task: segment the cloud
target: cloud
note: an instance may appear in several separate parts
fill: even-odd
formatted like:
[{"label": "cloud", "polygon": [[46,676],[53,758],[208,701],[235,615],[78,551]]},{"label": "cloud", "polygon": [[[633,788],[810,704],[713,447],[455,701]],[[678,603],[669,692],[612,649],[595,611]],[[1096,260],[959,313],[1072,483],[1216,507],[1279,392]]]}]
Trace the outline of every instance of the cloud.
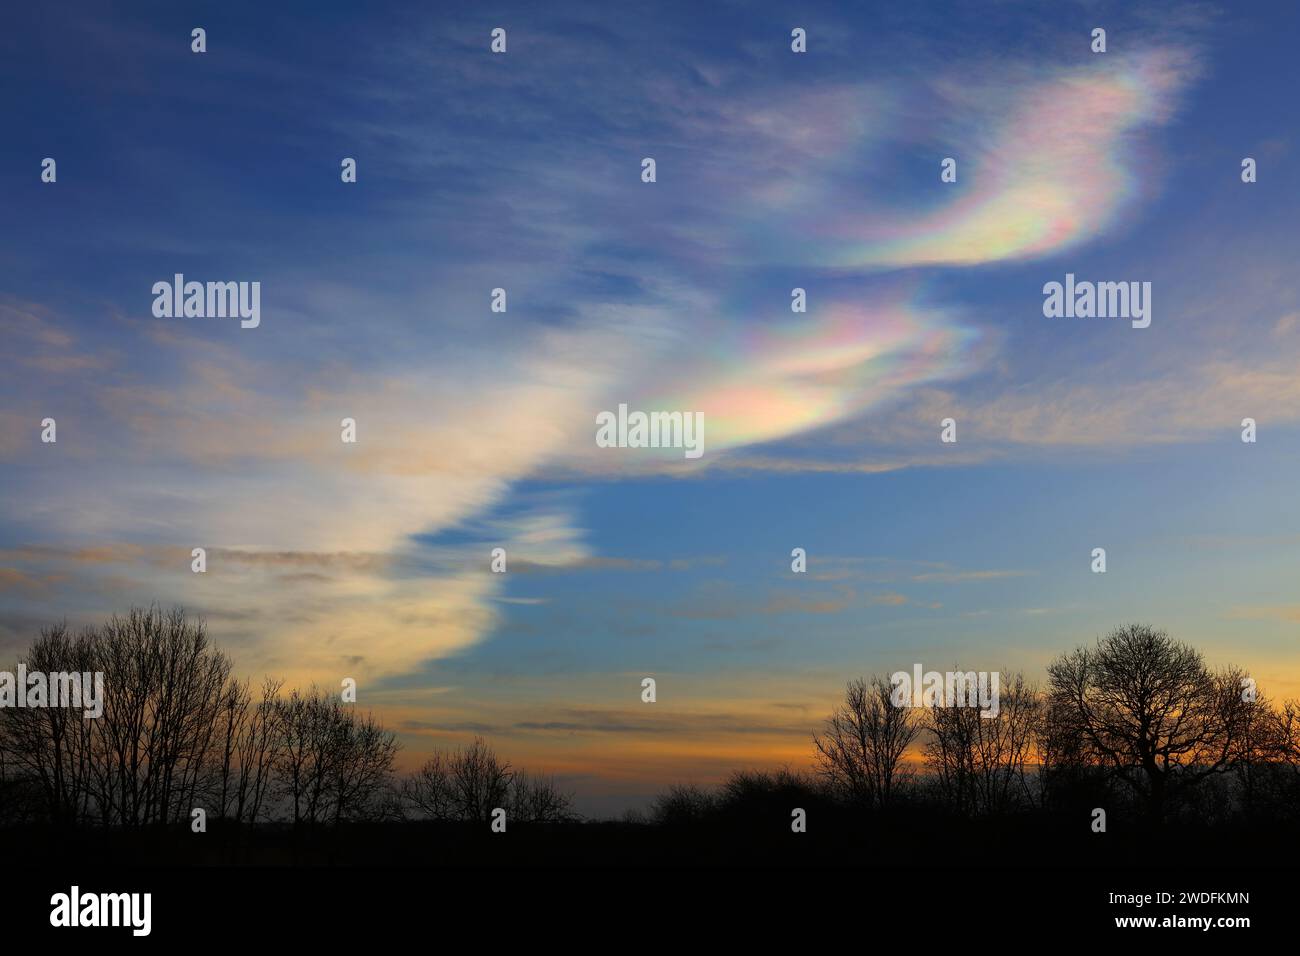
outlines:
[{"label": "cloud", "polygon": [[833,302],[817,307],[817,318],[715,330],[696,353],[678,366],[672,384],[665,384],[644,402],[646,407],[700,411],[704,416],[706,449],[714,452],[774,441],[850,418],[919,384],[958,375],[978,334],[937,310],[906,301],[886,299],[857,306]]},{"label": "cloud", "polygon": [[33,590],[44,591],[51,582],[58,579],[41,579],[16,568],[0,567],[0,590],[22,590],[29,591]]},{"label": "cloud", "polygon": [[519,731],[597,734],[623,734],[650,735],[658,739],[677,736],[706,737],[719,734],[806,735],[808,731],[806,722],[785,724],[759,721],[753,715],[694,709],[688,713],[662,711],[651,714],[644,710],[636,711],[590,708],[557,709],[557,721],[517,721],[512,727]]},{"label": "cloud", "polygon": [[[902,133],[873,123],[863,132],[867,140],[840,144],[849,154],[811,182],[790,175],[797,188],[769,191],[759,226],[746,250],[769,261],[844,268],[970,265],[1039,257],[1099,236],[1142,191],[1139,169],[1150,162],[1137,151],[1136,133],[1170,121],[1180,93],[1198,72],[1193,54],[1184,47],[1170,46],[1118,54],[1079,67],[999,66],[1005,78],[994,83],[960,65],[938,68],[932,91],[943,101],[926,132],[926,151],[934,153],[934,189],[947,197],[929,206],[888,207],[882,193],[846,188],[845,178],[858,174],[890,135],[897,149]],[[938,157],[957,158],[957,184],[940,183]],[[871,91],[864,88],[853,107],[859,115],[871,110]]]},{"label": "cloud", "polygon": [[[619,61],[617,36],[599,34],[595,54],[640,94],[631,116],[622,93],[603,89],[579,110],[568,97],[518,103],[531,81],[480,62],[438,76],[451,116],[430,122],[419,98],[389,80],[430,66],[420,43],[375,61],[326,126],[364,119],[355,136],[377,154],[402,143],[396,174],[431,183],[385,205],[381,234],[367,215],[298,224],[308,233],[353,227],[360,268],[322,280],[301,280],[318,265],[251,236],[252,254],[273,297],[255,333],[202,320],[143,320],[148,296],[84,317],[6,299],[0,317],[33,372],[3,387],[0,449],[19,486],[43,492],[23,515],[9,515],[8,539],[60,552],[25,551],[25,561],[74,568],[84,616],[127,599],[208,607],[250,664],[295,674],[384,676],[466,650],[496,625],[504,588],[486,569],[485,542],[508,549],[512,570],[651,570],[646,560],[593,555],[573,504],[547,505],[484,521],[515,500],[524,480],[557,472],[596,478],[788,467],[769,446],[891,411],[967,376],[988,357],[990,336],[915,280],[880,281],[815,297],[807,314],[791,314],[786,289],[750,288],[745,262],[867,271],[929,263],[965,264],[1037,255],[1095,236],[1136,193],[1124,150],[1132,133],[1167,119],[1190,66],[1171,49],[1108,58],[1103,69],[1013,69],[1004,85],[969,91],[956,69],[936,80],[962,160],[962,186],[945,207],[889,210],[859,188],[866,158],[898,141],[912,88],[893,96],[877,86],[814,83],[775,101],[770,88],[747,90],[723,69],[686,76],[670,69],[645,72]],[[595,415],[624,401],[649,410],[703,412],[706,454],[701,463],[594,446]],[[610,173],[651,130],[664,142],[664,183],[645,191]],[[880,472],[918,461],[907,449],[898,455],[804,456],[801,470]],[[771,596],[765,608],[834,613],[854,602],[901,602],[902,595]],[[594,139],[510,137],[513,122],[539,114]],[[975,420],[1041,432],[1043,408],[998,406]],[[536,38],[557,56],[580,65],[590,52],[558,32]],[[60,443],[32,450],[43,408],[58,410]],[[508,275],[510,312],[486,313],[483,294]],[[503,112],[473,107],[453,94],[482,89]],[[185,555],[208,548],[209,572],[192,575]],[[226,212],[257,209],[257,193],[235,193]],[[695,107],[687,93],[712,79],[718,95]],[[356,419],[357,444],[338,440],[343,417]],[[403,269],[428,266],[427,284],[405,283]],[[310,78],[285,72],[296,103]],[[473,544],[445,544],[438,537],[469,531]],[[110,326],[114,349],[84,332]],[[248,68],[272,76],[275,65],[252,57]],[[435,227],[452,219],[462,225],[450,240]]]}]

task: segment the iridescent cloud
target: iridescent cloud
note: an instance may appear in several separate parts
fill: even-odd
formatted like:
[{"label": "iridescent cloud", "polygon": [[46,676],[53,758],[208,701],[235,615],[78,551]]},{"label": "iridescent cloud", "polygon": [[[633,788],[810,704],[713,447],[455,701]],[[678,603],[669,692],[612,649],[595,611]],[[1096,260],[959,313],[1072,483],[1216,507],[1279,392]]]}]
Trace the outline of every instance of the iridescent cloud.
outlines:
[{"label": "iridescent cloud", "polygon": [[649,395],[645,408],[702,411],[706,422],[706,448],[715,451],[776,440],[851,417],[912,386],[961,373],[981,336],[975,329],[961,324],[946,312],[918,303],[916,293],[883,296],[870,303],[836,302],[816,308],[817,315],[795,316],[779,324],[730,323],[708,331],[709,343],[672,377],[673,385]]},{"label": "iridescent cloud", "polygon": [[[964,265],[1043,256],[1100,235],[1152,179],[1135,134],[1169,119],[1178,94],[1193,74],[1191,54],[1174,48],[1163,48],[1129,56],[1108,54],[1082,66],[1022,82],[970,87],[950,79],[935,84],[952,114],[944,131],[927,130],[926,147],[943,149],[934,159],[934,189],[952,191],[954,199],[936,207],[895,208],[882,196],[856,201],[862,182],[882,181],[871,159],[872,144],[854,143],[848,147],[852,161],[839,163],[839,175],[824,179],[817,194],[804,186],[786,193],[773,189],[764,195],[772,204],[762,212],[769,228],[753,241],[769,259],[838,268]],[[946,155],[958,160],[958,183],[941,184],[938,161]],[[842,176],[854,175],[860,186],[850,191]]]}]

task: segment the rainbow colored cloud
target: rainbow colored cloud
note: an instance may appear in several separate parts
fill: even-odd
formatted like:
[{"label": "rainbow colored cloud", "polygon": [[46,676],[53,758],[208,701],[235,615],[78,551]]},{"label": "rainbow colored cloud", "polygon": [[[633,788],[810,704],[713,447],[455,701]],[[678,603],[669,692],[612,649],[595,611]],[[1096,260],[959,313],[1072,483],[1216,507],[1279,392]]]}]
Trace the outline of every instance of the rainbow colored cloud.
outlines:
[{"label": "rainbow colored cloud", "polygon": [[[1193,75],[1192,56],[1179,48],[1159,48],[1136,54],[1100,56],[1070,70],[1021,71],[994,84],[970,84],[950,75],[934,84],[943,104],[937,128],[924,131],[926,143],[942,142],[959,163],[958,184],[942,184],[935,156],[933,204],[920,209],[887,208],[886,199],[860,186],[885,150],[889,124],[918,127],[923,123],[905,121],[896,103],[870,110],[871,123],[833,122],[851,101],[842,87],[798,99],[804,125],[779,123],[768,110],[738,126],[786,146],[792,130],[812,138],[793,167],[741,187],[732,239],[736,250],[774,265],[834,269],[839,277],[917,266],[963,266],[1044,256],[1093,238],[1110,227],[1153,178],[1141,176],[1140,131],[1171,118],[1178,93]],[[801,316],[759,322],[748,304],[722,309],[719,319],[692,327],[688,349],[673,358],[668,386],[647,389],[646,408],[699,410],[706,416],[706,448],[715,451],[779,440],[854,417],[919,385],[968,372],[982,333],[918,296],[915,282],[909,292],[870,300],[822,304]],[[853,101],[867,113],[865,93]]]},{"label": "rainbow colored cloud", "polygon": [[[996,86],[966,84],[950,78],[935,84],[950,113],[944,132],[926,131],[926,146],[943,150],[934,157],[934,190],[951,190],[952,199],[934,207],[899,209],[878,193],[862,203],[849,198],[873,178],[873,158],[880,155],[879,143],[854,142],[846,147],[853,161],[835,163],[836,175],[821,178],[821,189],[768,189],[753,194],[768,203],[760,216],[770,224],[757,241],[768,260],[844,269],[976,264],[1044,256],[1100,235],[1153,178],[1143,176],[1140,131],[1170,119],[1177,95],[1194,74],[1192,55],[1178,48],[1160,48],[1132,55],[1104,54],[1085,65],[1035,78],[1032,82],[1005,81]],[[958,160],[958,183],[942,184],[938,161],[948,155]],[[858,188],[847,189],[845,175],[856,177]]]},{"label": "rainbow colored cloud", "polygon": [[655,409],[689,409],[705,413],[707,450],[715,451],[778,440],[849,418],[910,387],[962,373],[982,335],[934,306],[922,304],[916,290],[879,296],[869,303],[835,302],[778,324],[724,323],[709,331],[709,344],[674,374],[674,384],[647,396],[645,407]]}]

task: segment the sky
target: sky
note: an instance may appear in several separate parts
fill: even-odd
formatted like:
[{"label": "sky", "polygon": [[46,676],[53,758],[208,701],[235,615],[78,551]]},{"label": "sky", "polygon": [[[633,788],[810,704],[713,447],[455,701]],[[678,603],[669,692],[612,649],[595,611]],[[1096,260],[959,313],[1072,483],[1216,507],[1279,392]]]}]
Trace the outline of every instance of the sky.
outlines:
[{"label": "sky", "polygon": [[[1242,665],[1273,698],[1299,697],[1300,432],[1296,9],[1293,4],[951,3],[544,4],[57,4],[10,10],[0,43],[0,653],[12,659],[49,623],[90,624],[136,604],[184,605],[245,674],[337,688],[344,677],[403,742],[403,767],[482,735],[515,764],[556,775],[589,814],[614,815],[678,781],[714,782],[734,768],[809,764],[812,738],[850,678],[905,669],[1019,670],[1039,682],[1050,659],[1132,620],[1154,624],[1201,649],[1212,666]],[[703,413],[705,452],[598,446],[595,416],[619,407]],[[155,317],[152,286],[181,272],[188,280],[260,282],[260,325],[225,317]],[[1150,283],[1151,322],[1044,316],[1044,284],[1077,280]],[[192,548],[206,548],[207,571],[191,572]],[[207,52],[191,52],[193,28],[206,30]],[[341,441],[341,419],[356,420],[357,441]],[[657,680],[656,702],[640,700],[645,676]],[[342,159],[356,159],[356,183],[342,182]],[[491,571],[492,549],[505,548],[507,571]],[[506,30],[506,53],[489,49],[495,27]],[[794,28],[806,30],[807,53],[791,51]]]}]

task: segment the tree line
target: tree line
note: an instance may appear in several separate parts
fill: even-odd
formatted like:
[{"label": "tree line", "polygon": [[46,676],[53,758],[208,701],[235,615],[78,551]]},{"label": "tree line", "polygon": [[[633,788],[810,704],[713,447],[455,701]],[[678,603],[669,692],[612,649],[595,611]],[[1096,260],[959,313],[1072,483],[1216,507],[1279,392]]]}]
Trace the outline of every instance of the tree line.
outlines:
[{"label": "tree line", "polygon": [[572,819],[571,799],[550,780],[510,767],[482,739],[459,751],[437,751],[419,771],[403,778],[395,772],[398,741],[372,716],[315,687],[285,692],[282,681],[268,678],[257,689],[233,676],[232,661],[209,643],[204,623],[178,609],[138,608],[75,634],[65,624],[44,629],[22,660],[29,673],[103,672],[106,691],[102,716],[87,720],[80,709],[62,707],[0,708],[0,824],[46,823],[59,827],[91,825],[137,827],[190,823],[193,809],[203,809],[206,818],[253,824],[282,821],[299,827],[368,820],[482,821],[497,807],[505,808],[511,822],[548,822]]},{"label": "tree line", "polygon": [[[1211,821],[1242,817],[1297,824],[1300,813],[1300,703],[1269,701],[1240,668],[1209,669],[1198,651],[1147,625],[1129,625],[1053,660],[1041,687],[1019,673],[1003,675],[995,717],[955,697],[921,707],[897,706],[890,681],[882,675],[851,680],[842,700],[812,737],[811,770],[739,771],[718,788],[675,785],[656,800],[644,822],[675,824],[727,816],[735,820],[820,802],[847,811],[887,812],[906,805],[966,818],[1117,809],[1149,829],[1180,813]],[[257,689],[233,676],[232,660],[210,644],[203,621],[156,608],[136,609],[74,635],[64,624],[45,629],[23,658],[29,672],[104,672],[103,716],[87,720],[77,708],[0,708],[0,824],[47,823],[56,826],[144,827],[186,824],[198,807],[208,818],[248,825],[280,822],[306,827],[364,821],[434,820],[486,824],[500,807],[511,822],[575,822],[572,798],[548,778],[513,767],[480,738],[462,749],[435,751],[417,772],[401,775],[395,771],[398,742],[373,716],[316,687],[288,690],[269,677]]]},{"label": "tree line", "polygon": [[798,805],[818,801],[882,812],[910,803],[966,818],[1042,812],[1121,811],[1145,829],[1157,828],[1179,813],[1210,823],[1253,818],[1294,825],[1300,815],[1300,704],[1293,700],[1274,705],[1239,668],[1209,669],[1198,651],[1149,626],[1138,624],[1117,628],[1092,645],[1061,655],[1048,666],[1046,686],[1036,686],[1020,673],[1003,676],[998,713],[989,718],[968,701],[945,699],[925,708],[896,706],[893,684],[883,675],[850,681],[843,699],[813,738],[812,771],[739,771],[717,790],[682,784],[669,789],[653,806],[650,819],[663,823],[686,823],[738,812],[746,804]]}]

